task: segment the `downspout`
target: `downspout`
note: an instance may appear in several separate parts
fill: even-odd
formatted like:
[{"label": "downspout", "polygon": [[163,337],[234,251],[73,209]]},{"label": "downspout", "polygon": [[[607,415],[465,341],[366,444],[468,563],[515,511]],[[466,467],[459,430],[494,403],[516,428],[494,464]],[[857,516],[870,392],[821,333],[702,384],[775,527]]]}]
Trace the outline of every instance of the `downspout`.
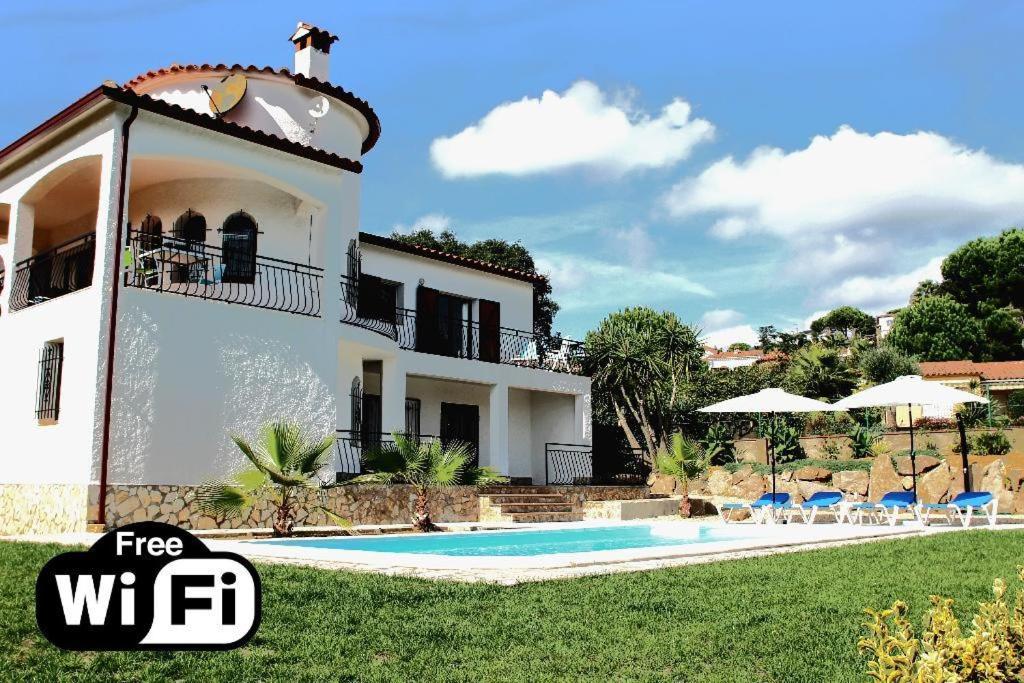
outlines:
[{"label": "downspout", "polygon": [[138,115],[138,106],[132,106],[131,112],[122,125],[121,152],[117,191],[118,198],[117,219],[114,244],[114,275],[112,279],[111,304],[108,326],[108,340],[101,454],[98,503],[98,523],[105,528],[106,522],[107,476],[108,470],[113,377],[115,357],[116,325],[118,309],[119,283],[121,272],[122,228],[124,220],[125,201],[130,127]]}]

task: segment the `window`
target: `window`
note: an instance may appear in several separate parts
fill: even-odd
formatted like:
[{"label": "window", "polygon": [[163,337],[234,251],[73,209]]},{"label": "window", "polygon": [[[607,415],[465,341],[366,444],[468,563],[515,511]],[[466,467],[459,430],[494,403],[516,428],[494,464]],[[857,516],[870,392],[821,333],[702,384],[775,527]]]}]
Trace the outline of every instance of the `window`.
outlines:
[{"label": "window", "polygon": [[40,353],[37,388],[36,407],[36,416],[38,420],[48,422],[56,422],[59,416],[60,391],[63,360],[63,341],[52,341],[45,344]]},{"label": "window", "polygon": [[138,239],[140,248],[146,251],[159,248],[162,244],[162,223],[161,218],[147,214],[142,221],[140,225]]},{"label": "window", "polygon": [[357,314],[359,318],[383,321],[394,323],[396,319],[396,310],[398,298],[398,284],[385,281],[378,277],[366,274],[360,274],[357,303]]},{"label": "window", "polygon": [[205,216],[189,208],[185,213],[178,217],[173,224],[171,248],[179,252],[175,257],[171,277],[171,283],[200,282],[205,276],[205,245],[207,226]]},{"label": "window", "polygon": [[256,274],[257,238],[258,233],[256,221],[244,211],[238,211],[227,218],[221,228],[223,253],[223,282],[254,284]]}]

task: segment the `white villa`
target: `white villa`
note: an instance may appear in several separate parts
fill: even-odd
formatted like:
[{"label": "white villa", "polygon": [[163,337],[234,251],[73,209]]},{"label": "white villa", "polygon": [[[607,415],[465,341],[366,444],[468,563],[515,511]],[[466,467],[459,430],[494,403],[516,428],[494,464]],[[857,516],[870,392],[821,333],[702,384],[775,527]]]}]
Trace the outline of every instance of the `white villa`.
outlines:
[{"label": "white villa", "polygon": [[294,419],[316,434],[338,433],[335,466],[339,478],[358,472],[361,448],[396,431],[470,442],[480,461],[523,483],[550,484],[548,444],[571,444],[585,452],[591,439],[590,379],[582,374],[580,344],[533,332],[534,276],[358,231],[362,158],[379,141],[380,121],[368,103],[327,80],[334,34],[302,23],[291,38],[295,46],[294,71],[238,65],[174,65],[142,74],[122,85],[106,82],[0,151],[0,448],[0,532],[24,529],[64,531],[111,524],[114,492],[178,489],[233,470],[242,463],[228,432],[252,435],[269,419]]}]

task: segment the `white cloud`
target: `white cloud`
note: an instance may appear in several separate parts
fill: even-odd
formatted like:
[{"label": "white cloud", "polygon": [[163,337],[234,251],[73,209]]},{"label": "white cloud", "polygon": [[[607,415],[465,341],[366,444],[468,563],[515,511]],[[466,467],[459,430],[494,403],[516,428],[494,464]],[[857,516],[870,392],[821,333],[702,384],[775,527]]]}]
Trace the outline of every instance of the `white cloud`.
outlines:
[{"label": "white cloud", "polygon": [[845,279],[837,285],[826,290],[823,294],[823,300],[839,305],[847,304],[860,307],[870,312],[879,313],[905,305],[917,284],[926,279],[941,280],[941,270],[942,257],[935,257],[924,265],[906,273],[882,276],[856,276]]},{"label": "white cloud", "polygon": [[581,79],[562,93],[546,89],[539,98],[525,97],[518,101],[499,104],[478,122],[449,137],[439,137],[432,142],[430,150],[433,163],[446,177],[455,178],[497,174],[521,176],[578,167],[590,167],[614,176],[640,169],[667,167],[687,158],[695,146],[713,138],[714,126],[704,119],[691,118],[691,106],[678,97],[666,105],[656,117],[635,109],[629,96],[609,97],[594,83]]},{"label": "white cloud", "polygon": [[744,317],[738,312],[731,309],[714,309],[704,313],[701,319],[702,326],[706,329],[720,329],[739,322]]},{"label": "white cloud", "polygon": [[715,330],[703,334],[703,339],[704,343],[721,349],[727,349],[732,343],[741,342],[754,346],[758,344],[759,340],[757,331],[751,326],[747,324],[742,324]]},{"label": "white cloud", "polygon": [[743,162],[728,156],[710,166],[698,176],[676,184],[664,199],[669,212],[678,217],[708,212],[720,215],[712,230],[721,237],[732,238],[753,233],[765,233],[786,238],[840,234],[863,238],[880,237],[890,228],[917,234],[1006,226],[1024,213],[1024,167],[999,161],[983,151],[969,149],[935,133],[924,132],[902,135],[885,132],[870,136],[843,125],[833,136],[816,136],[805,149],[789,152],[776,148],[758,148]]},{"label": "white cloud", "polygon": [[436,213],[430,213],[417,218],[411,225],[407,225],[398,223],[393,226],[393,230],[401,234],[409,234],[421,230],[426,229],[436,232],[440,232],[452,228],[452,219],[447,215]]},{"label": "white cloud", "polygon": [[535,259],[538,270],[549,276],[555,298],[566,312],[597,309],[603,311],[638,305],[654,305],[676,301],[680,296],[695,297],[708,297],[713,295],[708,288],[675,271],[660,270],[652,266],[642,270],[625,265],[573,254],[537,253]]},{"label": "white cloud", "polygon": [[653,240],[647,230],[643,226],[636,225],[628,229],[612,230],[609,235],[609,246],[617,255],[624,256],[630,265],[636,268],[645,268],[654,259],[656,247]]}]

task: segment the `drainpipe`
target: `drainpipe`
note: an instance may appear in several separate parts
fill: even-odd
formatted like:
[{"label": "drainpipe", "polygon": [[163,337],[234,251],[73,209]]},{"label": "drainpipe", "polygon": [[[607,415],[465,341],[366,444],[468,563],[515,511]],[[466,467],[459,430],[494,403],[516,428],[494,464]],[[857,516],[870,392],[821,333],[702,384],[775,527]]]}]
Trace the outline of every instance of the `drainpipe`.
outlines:
[{"label": "drainpipe", "polygon": [[112,280],[110,317],[108,323],[108,341],[102,438],[98,504],[98,523],[105,528],[106,522],[107,474],[108,469],[113,377],[115,357],[116,325],[117,320],[122,240],[122,227],[124,220],[125,198],[128,161],[127,159],[130,127],[138,115],[138,106],[133,106],[131,112],[122,125],[121,152],[117,191],[118,202],[114,252],[114,276]]}]

